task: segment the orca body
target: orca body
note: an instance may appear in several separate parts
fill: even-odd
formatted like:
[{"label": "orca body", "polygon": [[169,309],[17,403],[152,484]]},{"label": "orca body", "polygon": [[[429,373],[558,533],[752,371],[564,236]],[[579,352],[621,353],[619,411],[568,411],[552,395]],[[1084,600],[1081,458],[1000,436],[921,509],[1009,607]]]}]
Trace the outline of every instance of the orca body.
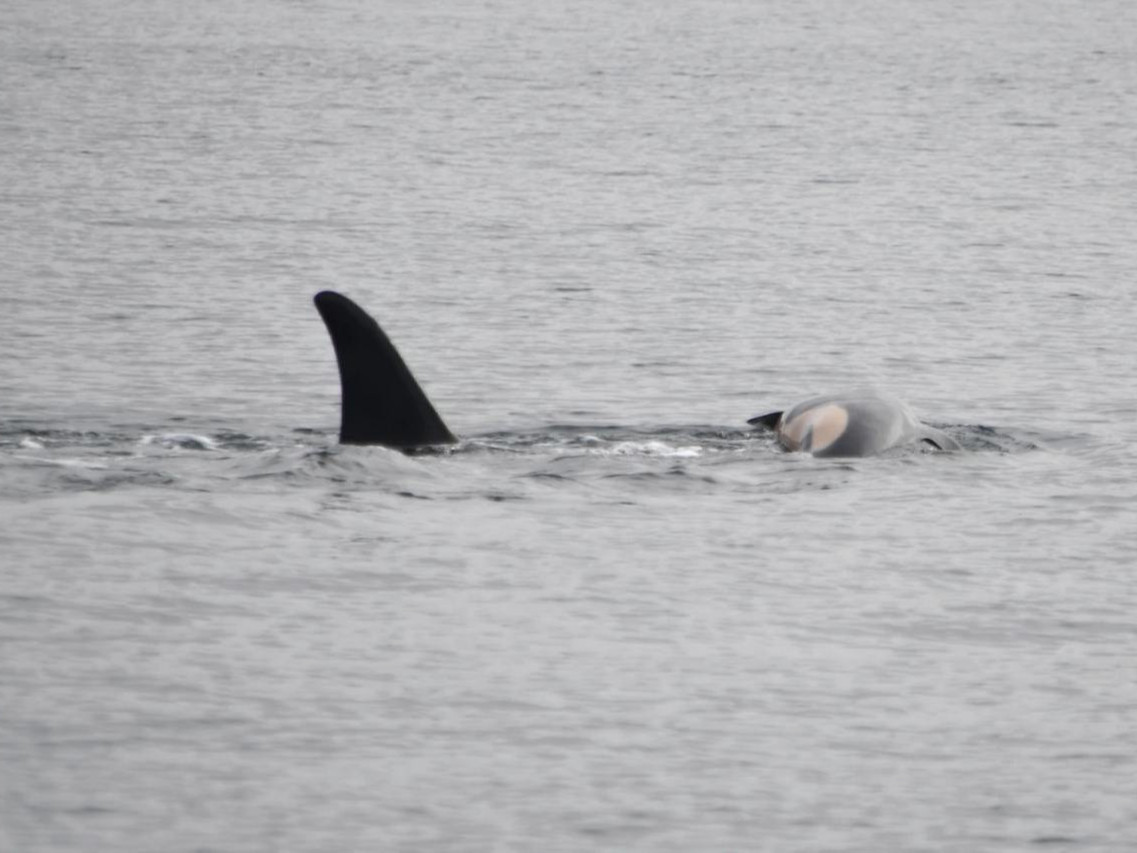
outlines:
[{"label": "orca body", "polygon": [[[331,291],[322,291],[313,299],[332,339],[341,379],[341,413],[340,442],[348,444],[375,444],[406,451],[422,447],[456,443],[457,439],[439,416],[392,343],[373,318],[347,297]],[[922,441],[942,450],[960,450],[960,445],[945,433],[921,423],[904,404],[886,395],[866,391],[849,394],[815,397],[791,408],[751,418],[747,423],[775,430],[780,443],[789,450],[808,452],[820,457],[867,456],[908,443]]]},{"label": "orca body", "polygon": [[411,450],[424,446],[449,444],[458,441],[434,409],[396,349],[374,319],[348,298],[331,291],[323,291],[314,296],[314,301],[332,339],[341,379],[341,415],[340,442],[348,444],[375,444],[403,450]]},{"label": "orca body", "polygon": [[941,450],[961,450],[960,444],[943,432],[924,424],[899,400],[873,391],[859,391],[847,394],[819,396],[804,401],[787,410],[772,412],[749,419],[749,424],[773,429],[780,444],[788,450],[806,452],[816,457],[855,457],[873,455],[905,444],[923,442]]}]

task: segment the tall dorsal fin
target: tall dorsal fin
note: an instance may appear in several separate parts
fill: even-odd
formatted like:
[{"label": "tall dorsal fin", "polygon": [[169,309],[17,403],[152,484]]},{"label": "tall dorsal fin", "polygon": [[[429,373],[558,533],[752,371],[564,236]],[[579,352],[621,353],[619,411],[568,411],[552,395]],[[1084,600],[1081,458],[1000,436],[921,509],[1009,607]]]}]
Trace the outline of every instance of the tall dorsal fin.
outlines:
[{"label": "tall dorsal fin", "polygon": [[341,443],[376,444],[404,450],[426,445],[453,443],[457,440],[434,409],[396,349],[374,319],[347,297],[332,291],[323,291],[314,296],[314,302],[330,334],[338,363],[341,382],[341,418],[340,439]]}]

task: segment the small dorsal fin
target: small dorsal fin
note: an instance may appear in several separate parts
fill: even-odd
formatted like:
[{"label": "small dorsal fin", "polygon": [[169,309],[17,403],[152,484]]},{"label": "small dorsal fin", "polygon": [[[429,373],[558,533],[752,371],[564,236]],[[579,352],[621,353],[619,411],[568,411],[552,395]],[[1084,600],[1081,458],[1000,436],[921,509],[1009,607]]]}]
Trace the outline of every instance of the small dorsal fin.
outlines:
[{"label": "small dorsal fin", "polygon": [[932,427],[925,426],[922,429],[919,440],[941,451],[958,451],[962,450],[962,446],[953,438],[943,431]]},{"label": "small dorsal fin", "polygon": [[754,426],[758,426],[772,429],[776,428],[783,413],[782,411],[775,411],[753,417],[748,419],[747,423]]},{"label": "small dorsal fin", "polygon": [[347,297],[332,291],[323,291],[314,296],[314,302],[330,334],[335,351],[341,380],[341,418],[340,441],[344,443],[377,444],[404,450],[426,445],[454,443],[456,439],[436,412],[396,349],[374,319]]}]

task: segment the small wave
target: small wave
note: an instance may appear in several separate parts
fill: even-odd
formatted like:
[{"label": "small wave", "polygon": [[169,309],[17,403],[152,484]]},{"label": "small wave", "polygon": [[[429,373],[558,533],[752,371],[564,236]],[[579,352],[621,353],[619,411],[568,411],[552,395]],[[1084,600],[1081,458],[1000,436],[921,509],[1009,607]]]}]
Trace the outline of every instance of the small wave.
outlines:
[{"label": "small wave", "polygon": [[1041,450],[1044,445],[1024,435],[1015,435],[1008,431],[976,423],[975,425],[937,425],[958,441],[965,451],[980,452],[1015,453]]},{"label": "small wave", "polygon": [[159,471],[119,470],[98,473],[74,470],[62,476],[60,481],[69,491],[97,491],[102,492],[125,487],[148,486],[169,486],[178,482],[177,478],[167,473]]},{"label": "small wave", "polygon": [[143,436],[138,442],[142,445],[152,445],[156,444],[169,449],[182,449],[211,451],[219,449],[217,442],[208,436],[185,433],[166,433],[158,435],[148,434]]},{"label": "small wave", "polygon": [[698,458],[709,454],[746,449],[752,436],[751,432],[704,426],[693,427],[671,426],[652,428],[642,428],[611,426],[583,426],[555,425],[542,429],[527,431],[490,433],[468,439],[451,452],[498,452],[517,453],[548,451],[575,453],[583,455],[664,458]]},{"label": "small wave", "polygon": [[703,448],[697,445],[677,446],[670,445],[660,440],[648,440],[646,441],[623,441],[609,447],[597,448],[593,451],[600,455],[666,457],[691,458],[700,457],[703,453]]},{"label": "small wave", "polygon": [[109,467],[106,463],[89,459],[75,458],[23,457],[38,465],[42,465],[46,466],[87,470],[105,470]]},{"label": "small wave", "polygon": [[614,480],[632,482],[663,484],[682,484],[682,488],[691,485],[717,485],[720,481],[710,474],[685,467],[681,463],[676,463],[671,467],[664,470],[645,470],[613,471],[607,472],[600,475],[602,480]]},{"label": "small wave", "polygon": [[16,420],[0,424],[0,447],[18,448],[28,450],[38,450],[65,447],[106,448],[118,444],[127,439],[123,434],[86,430],[65,429],[46,427],[32,424],[22,420]]}]

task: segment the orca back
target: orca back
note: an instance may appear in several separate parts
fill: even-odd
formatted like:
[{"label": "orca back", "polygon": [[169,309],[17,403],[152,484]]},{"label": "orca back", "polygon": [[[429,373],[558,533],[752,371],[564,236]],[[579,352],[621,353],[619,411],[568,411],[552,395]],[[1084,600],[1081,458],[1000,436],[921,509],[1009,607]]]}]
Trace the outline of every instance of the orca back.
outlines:
[{"label": "orca back", "polygon": [[896,446],[914,441],[923,441],[942,450],[959,450],[961,445],[945,433],[921,423],[904,404],[892,397],[866,388],[846,393],[821,396],[806,400],[783,412],[773,412],[752,418],[747,423],[775,430],[781,445],[791,451],[808,452],[817,457],[857,457],[877,454]]}]

